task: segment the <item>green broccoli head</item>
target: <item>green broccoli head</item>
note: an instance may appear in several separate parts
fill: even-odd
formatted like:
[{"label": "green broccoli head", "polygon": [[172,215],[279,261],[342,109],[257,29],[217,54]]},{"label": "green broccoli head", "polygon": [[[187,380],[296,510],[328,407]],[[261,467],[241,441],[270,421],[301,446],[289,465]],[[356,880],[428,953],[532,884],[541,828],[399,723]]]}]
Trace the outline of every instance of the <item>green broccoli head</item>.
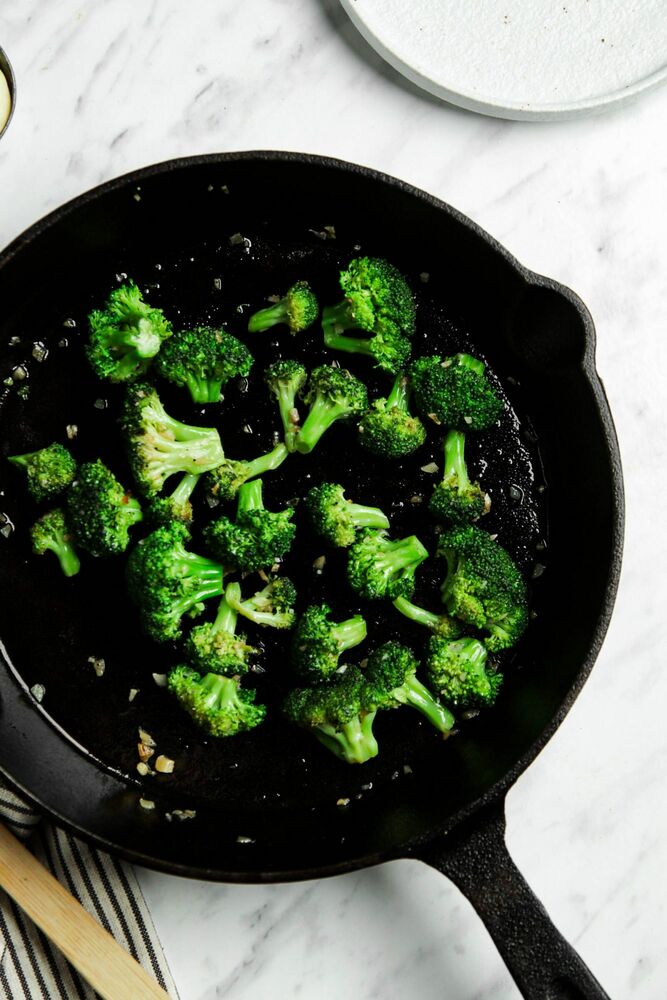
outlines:
[{"label": "green broccoli head", "polygon": [[[373,358],[378,366],[395,374],[403,370],[411,352],[410,338],[415,331],[415,305],[411,290],[400,272],[387,261],[379,258],[362,257],[352,260],[347,269],[341,272],[340,281],[345,297],[338,305],[325,308],[323,312],[323,326],[325,345],[330,348],[347,352],[364,354]],[[345,337],[345,330],[358,329],[373,335],[366,338]]]},{"label": "green broccoli head", "polygon": [[187,387],[194,402],[202,404],[220,402],[222,386],[232,379],[249,375],[254,360],[247,347],[238,339],[223,329],[206,326],[199,326],[192,329],[177,333],[165,344],[156,361],[156,369],[161,376],[176,385]]},{"label": "green broccoli head", "polygon": [[478,484],[470,481],[466,464],[464,452],[466,435],[462,431],[450,430],[445,439],[443,480],[434,488],[429,504],[429,510],[437,519],[446,523],[458,524],[476,520],[490,509],[491,501]]},{"label": "green broccoli head", "polygon": [[72,536],[66,521],[64,512],[60,507],[46,513],[33,524],[30,531],[33,552],[37,555],[42,555],[48,551],[53,552],[57,558],[63,573],[67,578],[79,573],[80,563],[72,540]]},{"label": "green broccoli head", "polygon": [[97,557],[117,555],[125,551],[129,544],[129,529],[144,518],[138,501],[130,495],[102,461],[96,461],[81,464],[76,478],[67,493],[67,518],[77,545]]},{"label": "green broccoli head", "polygon": [[489,669],[487,662],[488,656],[486,648],[479,640],[467,637],[451,641],[433,635],[429,640],[426,666],[429,685],[450,705],[466,709],[486,707],[491,706],[495,701],[503,680],[502,674]]},{"label": "green broccoli head", "polygon": [[89,342],[85,352],[97,376],[115,382],[123,382],[143,376],[164,342],[172,335],[172,327],[160,309],[150,307],[143,299],[141,292],[132,281],[112,291],[104,309],[93,311],[89,317]]},{"label": "green broccoli head", "polygon": [[295,633],[292,648],[292,662],[297,673],[309,682],[327,681],[338,671],[340,655],[345,651],[363,642],[367,633],[366,624],[361,615],[356,615],[349,619],[337,623],[331,619],[331,607],[327,604],[309,606],[299,620]]},{"label": "green broccoli head", "polygon": [[148,635],[157,641],[165,641],[179,638],[181,634],[181,621],[184,615],[193,616],[202,611],[204,600],[223,596],[223,567],[212,560],[188,551],[185,547],[191,536],[184,525],[175,522],[157,529],[139,543],[130,554],[127,565],[127,580],[130,597],[139,608],[144,628]]},{"label": "green broccoli head", "polygon": [[417,359],[411,366],[412,383],[416,402],[421,412],[437,423],[463,431],[486,430],[500,418],[504,408],[503,402],[485,375],[485,367],[482,362],[464,353],[443,359],[437,355]]},{"label": "green broccoli head", "polygon": [[7,457],[9,461],[26,472],[29,493],[38,502],[51,499],[69,487],[76,475],[77,464],[70,452],[61,444],[55,442],[50,445],[35,452]]},{"label": "green broccoli head", "polygon": [[146,383],[135,383],[128,386],[121,421],[132,471],[142,492],[149,496],[160,492],[169,476],[180,473],[197,475],[217,467],[224,461],[224,454],[218,431],[213,428],[205,428],[181,423],[168,415],[155,389]]},{"label": "green broccoli head", "polygon": [[231,587],[236,585],[229,584],[220,603],[215,620],[195,626],[191,631],[184,645],[184,651],[189,660],[196,668],[204,673],[222,674],[228,676],[242,675],[248,672],[250,657],[257,651],[247,643],[244,635],[237,633],[237,612],[226,599]]},{"label": "green broccoli head", "polygon": [[428,552],[416,536],[411,536],[398,540],[390,540],[384,530],[363,529],[357,541],[350,547],[348,554],[347,577],[352,588],[365,599],[394,599],[401,596],[410,597],[414,590],[416,569],[428,556]]},{"label": "green broccoli head", "polygon": [[286,324],[293,335],[311,326],[316,320],[319,314],[319,306],[316,296],[307,282],[302,280],[297,282],[289,288],[284,297],[270,306],[256,312],[249,318],[248,327],[249,332],[261,332],[280,324]]},{"label": "green broccoli head", "polygon": [[442,586],[442,599],[449,614],[472,626],[488,633],[485,644],[492,653],[516,644],[525,629],[528,619],[526,585],[520,572],[507,552],[485,532],[472,525],[453,527],[442,534],[439,539],[438,554],[445,557],[448,572]]},{"label": "green broccoli head", "polygon": [[266,706],[255,703],[256,694],[254,690],[241,688],[239,678],[210,673],[203,676],[189,666],[181,664],[173,667],[168,676],[167,687],[200,728],[212,737],[226,737],[250,730],[262,723],[266,715]]},{"label": "green broccoli head", "polygon": [[329,750],[347,763],[363,763],[377,755],[378,747],[372,728],[376,710],[367,707],[364,695],[366,685],[363,674],[355,667],[349,666],[343,674],[338,674],[328,683],[309,688],[297,688],[288,695],[283,705],[283,712],[289,721],[309,731]]},{"label": "green broccoli head", "polygon": [[369,452],[384,458],[399,459],[411,454],[424,444],[426,439],[426,431],[420,419],[411,413],[409,407],[409,391],[407,379],[399,374],[388,397],[375,400],[362,418],[359,425],[360,442]]},{"label": "green broccoli head", "polygon": [[350,419],[361,416],[367,408],[368,397],[365,385],[347,370],[328,366],[320,366],[311,373],[307,391],[304,398],[310,409],[301,429],[295,440],[296,450],[302,453],[310,453],[322,436],[336,421]]},{"label": "green broccoli head", "polygon": [[240,585],[236,583],[229,584],[226,594],[229,604],[237,612],[260,626],[282,629],[289,629],[293,627],[296,617],[294,609],[297,593],[292,581],[285,577],[278,577],[269,581],[264,588],[245,600],[242,597]]},{"label": "green broccoli head", "polygon": [[250,461],[224,459],[218,466],[208,473],[206,480],[207,491],[212,500],[230,501],[236,497],[241,486],[248,481],[278,468],[289,454],[286,444],[280,442],[271,451]]},{"label": "green broccoli head", "polygon": [[389,520],[380,509],[352,503],[345,498],[343,487],[338,484],[325,482],[311,488],[306,499],[306,507],[314,528],[331,544],[338,547],[348,547],[354,543],[358,531],[363,528],[389,529]]},{"label": "green broccoli head", "polygon": [[296,405],[297,394],[301,392],[307,381],[307,370],[302,364],[293,360],[284,359],[275,362],[267,367],[264,374],[265,382],[277,400],[284,431],[284,438],[287,449],[292,453],[295,449],[295,441],[300,428],[299,414]]},{"label": "green broccoli head", "polygon": [[261,479],[242,485],[239,490],[236,522],[224,516],[208,525],[204,532],[204,536],[211,550],[222,563],[246,572],[267,568],[280,560],[290,550],[296,531],[292,520],[294,513],[293,507],[279,512],[267,511],[263,504]]},{"label": "green broccoli head", "polygon": [[367,684],[366,701],[380,709],[390,709],[408,705],[418,710],[436,728],[443,734],[448,734],[454,726],[454,717],[428,690],[417,678],[416,674],[419,663],[411,649],[395,641],[389,641],[378,648],[370,655],[364,675]]}]

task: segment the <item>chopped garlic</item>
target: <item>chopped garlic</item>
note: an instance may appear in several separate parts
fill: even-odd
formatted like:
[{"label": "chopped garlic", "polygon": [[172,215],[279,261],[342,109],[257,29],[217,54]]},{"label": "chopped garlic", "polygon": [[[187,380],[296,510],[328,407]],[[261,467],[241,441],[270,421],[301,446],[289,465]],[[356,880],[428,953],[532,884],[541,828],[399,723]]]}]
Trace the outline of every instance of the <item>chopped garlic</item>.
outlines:
[{"label": "chopped garlic", "polygon": [[104,659],[99,657],[89,656],[87,660],[93,667],[98,678],[104,675],[106,665]]},{"label": "chopped garlic", "polygon": [[139,727],[138,730],[139,737],[142,743],[143,743],[150,747],[155,747],[156,743],[152,736],[145,731],[142,727]]},{"label": "chopped garlic", "polygon": [[128,700],[130,702],[132,702],[135,698],[139,692],[139,690],[141,689],[131,688],[129,693]]},{"label": "chopped garlic", "polygon": [[425,473],[434,474],[438,472],[439,468],[437,464],[433,461],[421,467],[421,471]]},{"label": "chopped garlic", "polygon": [[162,773],[171,773],[174,771],[175,761],[163,755],[159,755],[155,761],[155,771]]},{"label": "chopped garlic", "polygon": [[144,762],[148,760],[154,753],[154,749],[143,742],[139,742],[137,745],[137,749],[140,760]]},{"label": "chopped garlic", "polygon": [[153,810],[155,807],[155,802],[147,799],[142,798],[138,801],[141,807],[146,810]]},{"label": "chopped garlic", "polygon": [[162,688],[167,686],[167,675],[163,674],[153,673],[152,676],[154,681],[157,686]]}]

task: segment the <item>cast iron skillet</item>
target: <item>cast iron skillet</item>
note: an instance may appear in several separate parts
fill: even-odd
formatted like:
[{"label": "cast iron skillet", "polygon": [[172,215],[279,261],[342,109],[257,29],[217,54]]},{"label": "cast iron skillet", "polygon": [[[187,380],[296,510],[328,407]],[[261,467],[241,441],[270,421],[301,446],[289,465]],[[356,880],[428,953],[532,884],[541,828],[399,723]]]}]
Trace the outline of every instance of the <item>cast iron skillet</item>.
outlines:
[{"label": "cast iron skillet", "polygon": [[[214,274],[209,263],[237,232],[293,249],[267,267],[299,269],[299,257],[332,252],[325,225],[335,225],[337,246],[386,255],[411,276],[428,271],[430,298],[463,324],[502,381],[539,450],[548,489],[549,555],[533,601],[537,616],[517,651],[513,674],[497,707],[427,754],[417,750],[404,770],[405,743],[392,771],[369,789],[365,768],[344,768],[317,750],[290,775],[279,743],[264,749],[246,743],[254,771],[265,776],[253,785],[232,782],[193,763],[192,790],[154,779],[147,793],[157,806],[152,812],[138,808],[139,783],[88,752],[37,706],[27,689],[37,679],[45,680],[57,702],[57,660],[78,680],[67,687],[67,700],[80,706],[86,746],[96,747],[95,734],[121,733],[129,709],[118,710],[110,681],[108,714],[90,710],[93,674],[80,664],[95,648],[95,622],[88,613],[99,586],[104,626],[113,621],[116,580],[91,573],[85,627],[68,606],[67,587],[54,574],[41,589],[17,533],[3,545],[0,604],[3,668],[0,672],[0,768],[10,780],[57,821],[99,845],[137,863],[175,874],[232,882],[296,880],[331,875],[394,858],[419,858],[450,876],[477,908],[524,996],[532,998],[602,998],[606,994],[552,924],[509,857],[504,842],[504,795],[563,720],[593,665],[609,622],[620,569],[623,517],[622,475],[613,423],[594,363],[594,327],[585,306],[570,290],[526,270],[482,230],[444,203],[387,176],[350,164],[300,154],[260,152],[190,158],[153,166],[97,188],[48,216],[11,244],[0,258],[1,374],[18,365],[24,345],[41,339],[55,352],[78,332],[66,319],[98,300],[114,272],[179,258],[181,288],[197,295],[200,269],[187,278],[188,250],[207,248],[206,290]],[[63,433],[52,424],[54,411],[68,423],[81,412],[75,364],[63,379],[32,376],[32,398],[3,407],[3,450]],[[193,807],[198,813],[193,820],[165,822],[164,812]],[[149,654],[138,644],[117,669],[132,677],[133,661]],[[38,671],[52,657],[53,683]],[[92,396],[84,401],[89,416],[96,412]],[[18,501],[7,513],[22,517]],[[22,345],[6,346],[13,335]]]}]

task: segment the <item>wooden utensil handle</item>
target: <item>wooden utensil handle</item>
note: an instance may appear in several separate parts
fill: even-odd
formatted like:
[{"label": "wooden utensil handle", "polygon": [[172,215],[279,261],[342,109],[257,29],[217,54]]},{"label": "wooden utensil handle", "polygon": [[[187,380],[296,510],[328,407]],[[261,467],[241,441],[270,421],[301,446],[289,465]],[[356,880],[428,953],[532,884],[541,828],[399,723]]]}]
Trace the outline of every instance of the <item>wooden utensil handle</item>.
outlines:
[{"label": "wooden utensil handle", "polygon": [[0,822],[0,884],[30,918],[59,949],[84,978],[104,1000],[169,1000],[168,995],[144,969],[88,913],[15,837]]}]

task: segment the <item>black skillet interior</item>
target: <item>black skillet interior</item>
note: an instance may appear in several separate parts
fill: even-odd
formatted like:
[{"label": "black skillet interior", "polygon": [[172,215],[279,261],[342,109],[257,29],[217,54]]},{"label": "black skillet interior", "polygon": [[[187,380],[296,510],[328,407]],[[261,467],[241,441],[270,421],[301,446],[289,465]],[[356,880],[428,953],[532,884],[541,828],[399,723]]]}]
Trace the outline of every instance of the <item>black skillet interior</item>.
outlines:
[{"label": "black skillet interior", "polygon": [[[447,207],[403,185],[358,168],[301,156],[250,154],[176,162],[113,183],[51,217],[9,248],[0,267],[3,325],[0,347],[2,377],[25,362],[28,394],[13,385],[2,404],[2,454],[28,450],[64,436],[65,425],[78,426],[73,448],[81,458],[101,453],[127,479],[114,421],[118,393],[95,381],[80,354],[86,314],[123,272],[135,278],[178,324],[211,319],[241,333],[247,309],[299,276],[309,277],[326,302],[336,298],[336,269],[357,251],[388,256],[410,277],[419,299],[419,351],[474,349],[486,357],[510,400],[500,429],[473,442],[472,463],[494,498],[486,529],[497,532],[529,576],[538,574],[533,591],[534,622],[506,666],[508,682],[496,710],[464,724],[456,738],[442,744],[411,712],[388,713],[380,722],[381,756],[360,768],[347,768],[279,721],[217,747],[205,744],[152,680],[151,672],[163,673],[175,655],[143,640],[123,593],[122,569],[117,564],[88,561],[80,578],[66,582],[29,556],[24,533],[33,513],[11,469],[0,468],[3,509],[17,529],[1,540],[0,635],[14,668],[26,686],[45,685],[43,709],[38,708],[11,670],[3,671],[0,764],[15,781],[68,824],[131,857],[167,870],[226,879],[293,878],[398,855],[436,830],[448,829],[475,803],[513,780],[565,713],[601,641],[613,599],[620,546],[620,478],[611,422],[593,364],[592,327],[583,307],[571,294],[525,272],[494,243]],[[416,529],[433,552],[434,531],[420,505],[398,502],[427,495],[434,478],[419,468],[438,456],[438,434],[432,434],[426,451],[388,474],[383,463],[365,461],[361,477],[351,430],[340,428],[309,458],[294,458],[265,487],[270,505],[301,497],[312,482],[335,473],[350,493],[387,508],[396,531]],[[324,358],[316,338],[295,342],[283,331],[258,346],[254,381],[229,388],[223,410],[191,408],[178,393],[163,391],[169,409],[185,420],[220,425],[228,454],[249,457],[269,448],[276,417],[257,376],[265,359],[299,350],[310,365]],[[337,612],[353,610],[342,580],[340,554],[328,553],[323,575],[312,568],[323,547],[305,531],[297,555],[284,567],[308,598],[334,593]],[[134,772],[137,725],[143,725],[178,763],[174,775],[150,778],[142,791]],[[283,637],[264,636],[266,673],[255,677],[263,698],[275,703],[286,671]],[[421,642],[422,633],[368,606],[371,640],[395,635]],[[378,391],[387,385],[361,361],[350,362]],[[165,811],[196,808],[194,820],[165,822]],[[422,575],[422,598],[434,591],[436,561]],[[96,677],[87,657],[105,658],[105,676]],[[137,805],[141,794],[157,803],[149,813]],[[37,341],[49,351],[45,361],[32,356]],[[130,687],[141,691],[128,703]]]}]

